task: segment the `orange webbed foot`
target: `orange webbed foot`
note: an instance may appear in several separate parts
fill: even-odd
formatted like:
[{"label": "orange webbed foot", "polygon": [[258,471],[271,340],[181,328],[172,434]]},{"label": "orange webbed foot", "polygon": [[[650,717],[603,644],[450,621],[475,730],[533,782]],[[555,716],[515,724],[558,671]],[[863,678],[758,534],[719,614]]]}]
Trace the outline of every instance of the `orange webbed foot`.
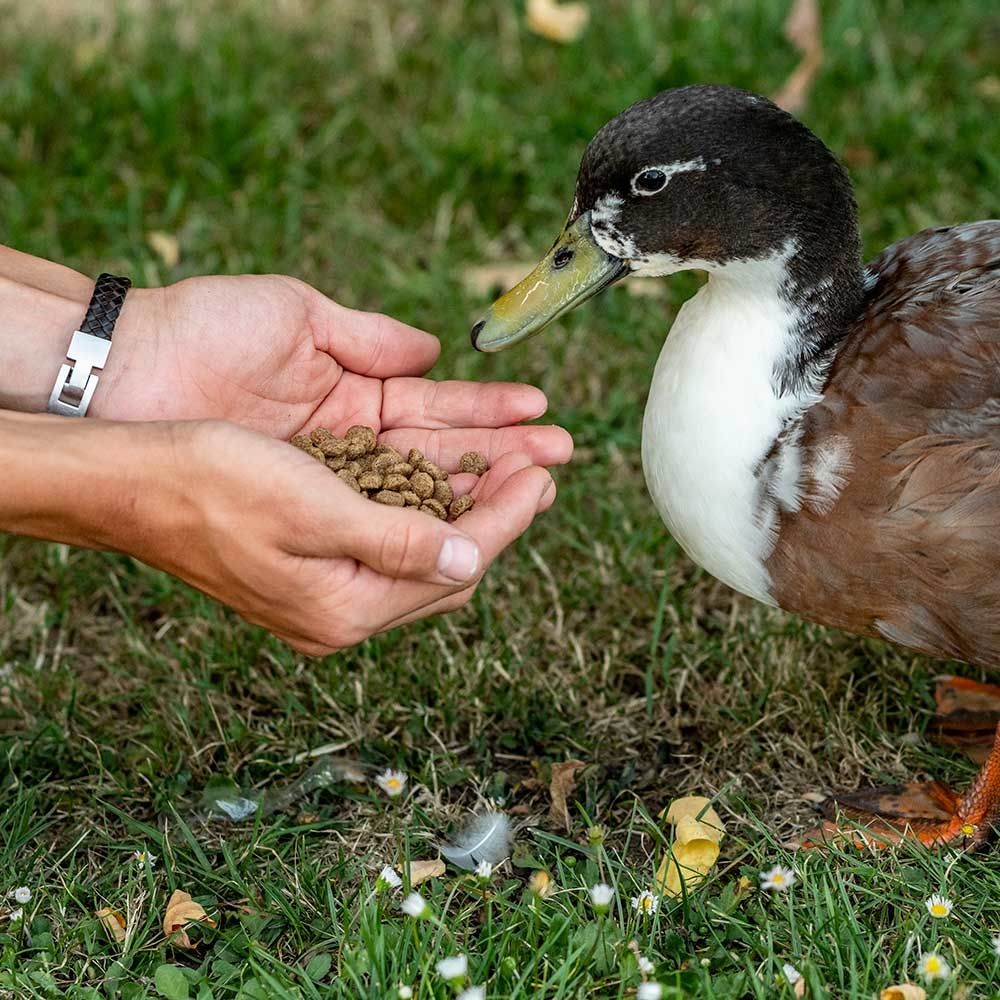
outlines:
[{"label": "orange webbed foot", "polygon": [[935,849],[953,845],[968,850],[975,849],[986,843],[1000,818],[1000,722],[994,728],[992,746],[980,770],[964,795],[960,796],[948,786],[938,781],[912,783],[900,788],[877,788],[830,798],[824,804],[825,823],[803,836],[799,847],[814,848],[836,843],[877,850],[905,840],[915,841]]}]

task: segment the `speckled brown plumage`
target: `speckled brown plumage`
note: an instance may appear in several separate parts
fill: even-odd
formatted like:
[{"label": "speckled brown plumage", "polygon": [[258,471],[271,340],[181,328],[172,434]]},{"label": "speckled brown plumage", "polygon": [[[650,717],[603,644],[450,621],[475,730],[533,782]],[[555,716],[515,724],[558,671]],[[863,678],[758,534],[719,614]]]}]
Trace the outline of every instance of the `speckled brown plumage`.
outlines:
[{"label": "speckled brown plumage", "polygon": [[869,267],[877,278],[860,317],[841,344],[826,383],[823,399],[805,414],[800,446],[809,450],[837,437],[848,442],[850,471],[833,507],[823,514],[807,504],[796,513],[782,513],[777,544],[767,564],[779,606],[810,619],[862,634],[886,638],[932,655],[994,666],[1000,663],[1000,220],[921,232],[885,250]]}]

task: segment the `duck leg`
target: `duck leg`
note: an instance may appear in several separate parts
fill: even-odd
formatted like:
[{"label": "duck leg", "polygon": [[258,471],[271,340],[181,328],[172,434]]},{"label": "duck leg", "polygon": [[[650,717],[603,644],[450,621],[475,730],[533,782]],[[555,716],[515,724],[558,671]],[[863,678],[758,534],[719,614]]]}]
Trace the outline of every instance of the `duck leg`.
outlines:
[{"label": "duck leg", "polygon": [[986,843],[1000,819],[1000,722],[995,727],[992,748],[968,790],[960,796],[948,786],[938,781],[910,784],[901,788],[877,788],[828,799],[823,807],[826,818],[822,825],[804,835],[798,846],[804,848],[821,847],[835,842],[873,849],[880,849],[905,840],[916,841],[936,850],[951,845],[973,850]]}]

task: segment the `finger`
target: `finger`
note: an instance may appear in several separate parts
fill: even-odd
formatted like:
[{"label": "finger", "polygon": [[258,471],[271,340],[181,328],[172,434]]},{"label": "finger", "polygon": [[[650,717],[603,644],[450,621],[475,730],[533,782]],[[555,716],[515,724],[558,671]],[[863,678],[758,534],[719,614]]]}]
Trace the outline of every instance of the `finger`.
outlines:
[{"label": "finger", "polygon": [[541,466],[561,465],[569,461],[573,451],[573,439],[563,428],[553,425],[531,425],[486,429],[471,428],[432,430],[414,427],[400,428],[385,432],[379,439],[400,450],[416,447],[430,460],[452,473],[457,470],[460,456],[467,451],[478,451],[484,454],[489,464],[494,465],[505,453],[522,452],[529,456],[532,463]]},{"label": "finger", "polygon": [[[409,624],[422,619],[455,611],[464,606],[473,596],[478,585],[478,581],[477,584],[461,590],[416,609],[389,623],[384,627],[384,631]],[[552,482],[550,488],[543,494],[538,506],[538,514],[550,509],[556,498],[556,483]]]},{"label": "finger", "polygon": [[438,381],[416,378],[392,378],[385,382],[382,410],[382,426],[387,429],[398,427],[446,428],[451,427],[500,427],[540,417],[548,407],[544,392],[532,386],[513,383],[478,383],[459,381]]},{"label": "finger", "polygon": [[342,306],[317,292],[313,314],[318,345],[347,369],[361,375],[383,378],[395,376],[421,375],[434,365],[440,352],[440,344],[437,337],[382,314],[355,310]]},{"label": "finger", "polygon": [[295,538],[286,547],[295,554],[321,558],[345,557],[356,560],[375,573],[390,580],[416,580],[452,589],[477,577],[481,571],[482,557],[477,543],[462,528],[413,509],[388,506],[370,501],[337,480],[318,496],[314,491],[305,524],[301,510],[298,515]]},{"label": "finger", "polygon": [[[552,479],[546,469],[533,465],[522,468],[508,475],[505,467],[524,458],[507,456],[491,473],[499,485],[480,502],[461,518],[461,528],[477,543],[482,559],[477,579],[496,555],[525,531],[552,489]],[[380,610],[383,623],[392,622],[419,611],[448,596],[448,592],[437,586],[402,582],[385,597]]]}]

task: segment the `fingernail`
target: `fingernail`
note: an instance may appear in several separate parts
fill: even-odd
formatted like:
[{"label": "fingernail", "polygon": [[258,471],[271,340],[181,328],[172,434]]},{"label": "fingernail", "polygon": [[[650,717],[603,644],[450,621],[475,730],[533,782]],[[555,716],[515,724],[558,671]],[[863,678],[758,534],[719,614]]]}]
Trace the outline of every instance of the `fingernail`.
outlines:
[{"label": "fingernail", "polygon": [[478,569],[480,556],[478,545],[471,539],[464,536],[456,535],[446,539],[439,553],[438,570],[444,577],[459,582],[465,582],[474,577]]}]

